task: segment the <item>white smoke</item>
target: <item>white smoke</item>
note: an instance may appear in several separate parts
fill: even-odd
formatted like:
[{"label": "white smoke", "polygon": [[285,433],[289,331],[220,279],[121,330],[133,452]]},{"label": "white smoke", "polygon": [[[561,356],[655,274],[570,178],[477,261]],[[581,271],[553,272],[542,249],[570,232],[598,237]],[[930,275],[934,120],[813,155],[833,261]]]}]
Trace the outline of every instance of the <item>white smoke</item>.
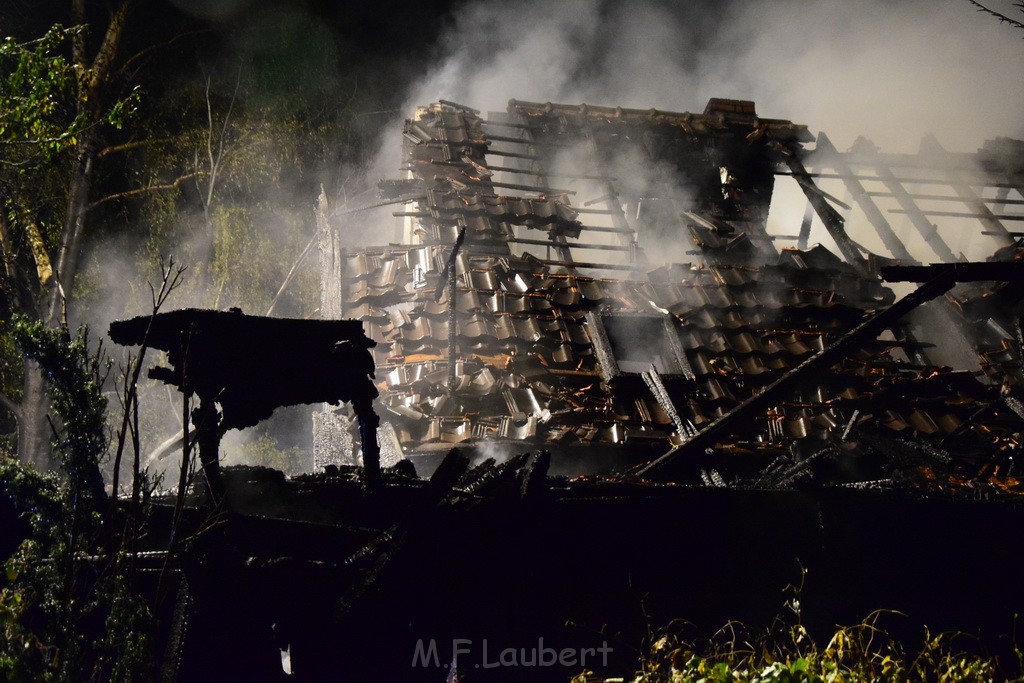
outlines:
[{"label": "white smoke", "polygon": [[[782,0],[770,3],[677,3],[670,0],[572,0],[564,2],[477,0],[456,7],[424,76],[412,83],[401,114],[383,133],[377,158],[370,164],[369,178],[394,177],[400,164],[401,119],[411,116],[416,106],[446,98],[487,112],[505,110],[509,99],[700,112],[711,97],[753,100],[761,117],[789,119],[826,134],[841,152],[863,135],[886,152],[915,153],[924,134],[932,133],[950,151],[972,152],[994,136],[1024,137],[1024,87],[1024,33],[980,12],[965,0],[890,2],[867,0],[862,2]],[[786,236],[798,232],[806,201],[795,183],[778,182],[768,231]],[[393,223],[389,209],[367,214],[348,228],[356,243],[381,243]],[[933,261],[934,256],[900,215],[889,218],[916,258]],[[994,250],[992,239],[953,239],[951,246],[971,258],[984,258]],[[876,252],[887,255],[869,226],[857,215],[848,226],[850,234]],[[816,219],[810,240],[835,250],[834,242]],[[1009,1],[992,6],[1008,15],[1024,17]],[[846,197],[842,185],[825,183],[829,191]]]},{"label": "white smoke", "polygon": [[442,59],[411,88],[405,109],[445,98],[484,110],[503,110],[509,98],[699,112],[711,96],[755,100],[761,116],[790,119],[827,132],[841,150],[862,134],[889,151],[915,151],[920,136],[931,131],[950,148],[968,152],[995,135],[1020,136],[1024,129],[1020,116],[1023,103],[1024,46],[1021,32],[980,13],[965,1],[856,2],[783,0],[778,2],[710,5],[653,0],[610,3],[599,0],[511,3],[477,0],[456,9],[450,29],[440,40]]}]

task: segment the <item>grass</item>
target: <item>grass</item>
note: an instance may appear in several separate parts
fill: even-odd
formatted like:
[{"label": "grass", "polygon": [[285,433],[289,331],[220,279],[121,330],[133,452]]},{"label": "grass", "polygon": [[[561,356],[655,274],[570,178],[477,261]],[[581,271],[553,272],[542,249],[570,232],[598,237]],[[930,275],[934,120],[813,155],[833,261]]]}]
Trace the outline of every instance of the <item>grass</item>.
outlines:
[{"label": "grass", "polygon": [[932,681],[939,683],[957,683],[999,681],[1024,681],[1024,656],[1014,637],[1010,662],[985,652],[977,640],[961,633],[931,633],[925,628],[923,641],[909,651],[880,625],[884,617],[898,614],[890,611],[876,611],[856,625],[838,627],[825,645],[816,642],[800,621],[799,588],[795,588],[783,614],[764,632],[748,634],[742,624],[731,621],[710,638],[696,639],[686,636],[689,625],[682,622],[671,624],[655,634],[638,672],[630,679],[599,678],[587,671],[573,678],[571,683],[591,683],[619,681],[637,683],[844,683]]}]

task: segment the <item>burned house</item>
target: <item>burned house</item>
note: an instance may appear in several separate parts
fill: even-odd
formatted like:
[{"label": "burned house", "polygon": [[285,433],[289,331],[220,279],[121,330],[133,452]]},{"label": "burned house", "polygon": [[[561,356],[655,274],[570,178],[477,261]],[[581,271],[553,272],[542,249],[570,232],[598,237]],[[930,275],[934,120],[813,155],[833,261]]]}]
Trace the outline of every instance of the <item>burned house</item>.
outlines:
[{"label": "burned house", "polygon": [[[538,447],[552,452],[555,472],[571,475],[634,472],[683,483],[781,485],[803,478],[834,485],[935,480],[936,487],[991,481],[997,491],[1015,488],[1012,470],[1021,424],[1019,351],[1017,237],[1006,225],[1019,220],[1022,152],[1017,141],[993,140],[975,154],[953,154],[927,138],[916,156],[883,154],[862,138],[850,152],[838,152],[823,133],[815,139],[804,125],[758,116],[752,102],[712,99],[701,114],[511,101],[506,112],[486,114],[447,101],[420,108],[403,129],[403,179],[381,182],[381,200],[395,202],[402,224],[395,243],[375,248],[345,248],[345,222],[359,217],[323,218],[325,316],[361,319],[374,341],[381,414],[390,451],[430,467],[431,456],[457,444],[500,457]],[[346,462],[354,446],[331,409],[318,417],[317,463]],[[805,211],[799,224],[768,227],[775,187],[797,189]],[[890,311],[915,285],[938,279],[942,282]],[[982,258],[964,255],[967,242]]]},{"label": "burned house", "polygon": [[[180,618],[168,638],[165,678],[284,678],[277,655],[284,651],[300,680],[452,680],[446,656],[416,668],[415,643],[468,641],[527,646],[542,636],[560,647],[616,649],[602,673],[629,673],[650,630],[678,618],[712,631],[730,618],[767,625],[779,609],[781,588],[807,570],[804,623],[816,633],[880,608],[902,610],[932,627],[1003,633],[1024,600],[1024,554],[1014,542],[1024,511],[1014,462],[1024,431],[1020,306],[1024,291],[1024,247],[1011,227],[1024,213],[1024,142],[998,138],[974,153],[952,153],[926,138],[918,154],[885,154],[863,139],[846,153],[792,121],[760,118],[751,102],[712,99],[701,114],[511,101],[506,112],[485,114],[448,101],[422,107],[404,125],[402,178],[381,181],[378,202],[396,217],[394,237],[378,247],[352,248],[345,231],[364,206],[334,212],[322,196],[318,212],[322,284],[321,321],[275,321],[199,311],[164,319],[161,347],[171,351],[182,330],[222,329],[199,339],[210,358],[275,363],[248,338],[271,334],[284,363],[272,377],[288,391],[254,396],[275,386],[212,362],[205,392],[211,405],[236,381],[233,396],[256,405],[261,416],[278,405],[327,401],[314,415],[314,472],[294,477],[252,468],[225,468],[222,501],[212,492],[196,506],[195,534],[181,554]],[[470,680],[523,680],[521,670],[476,671],[479,660],[455,667]],[[180,354],[163,377],[186,392],[201,393],[186,381]],[[529,680],[566,680],[581,669],[529,671]],[[143,320],[120,323],[122,331],[148,329]]]}]

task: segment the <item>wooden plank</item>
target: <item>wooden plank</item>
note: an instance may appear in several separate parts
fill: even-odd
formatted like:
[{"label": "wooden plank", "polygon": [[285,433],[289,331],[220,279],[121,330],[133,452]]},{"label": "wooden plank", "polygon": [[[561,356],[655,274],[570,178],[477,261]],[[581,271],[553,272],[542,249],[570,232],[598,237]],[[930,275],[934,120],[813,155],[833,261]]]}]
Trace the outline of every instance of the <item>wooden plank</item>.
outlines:
[{"label": "wooden plank", "polygon": [[799,184],[805,196],[832,237],[847,262],[856,267],[863,269],[863,259],[860,252],[847,235],[844,228],[844,220],[819,192],[815,192],[812,188],[816,188],[811,177],[795,152],[784,159],[795,177],[799,178]]},{"label": "wooden plank", "polygon": [[887,188],[892,193],[904,212],[909,216],[914,227],[936,255],[943,261],[950,262],[957,260],[954,254],[939,234],[937,226],[931,223],[906,190],[901,180],[897,179],[890,169],[880,164],[877,168],[879,176]]},{"label": "wooden plank", "polygon": [[889,282],[924,282],[941,275],[951,278],[957,282],[996,281],[1024,280],[1024,262],[1008,261],[996,261],[994,262],[965,262],[904,266],[882,266],[881,271],[882,278]]},{"label": "wooden plank", "polygon": [[922,152],[935,158],[937,163],[949,179],[952,187],[957,194],[971,210],[975,212],[982,225],[990,232],[995,232],[1003,238],[1004,245],[1008,245],[1013,242],[1006,227],[1001,223],[999,217],[995,215],[973,190],[961,174],[951,165],[951,159],[953,155],[944,149],[934,136],[927,136],[921,146],[928,148]]},{"label": "wooden plank", "polygon": [[824,132],[819,134],[816,147],[816,152],[824,152],[828,163],[838,172],[846,176],[843,181],[852,196],[866,216],[885,246],[893,256],[898,259],[911,261],[915,260],[898,237],[868,193],[860,182],[852,176],[852,172]]}]

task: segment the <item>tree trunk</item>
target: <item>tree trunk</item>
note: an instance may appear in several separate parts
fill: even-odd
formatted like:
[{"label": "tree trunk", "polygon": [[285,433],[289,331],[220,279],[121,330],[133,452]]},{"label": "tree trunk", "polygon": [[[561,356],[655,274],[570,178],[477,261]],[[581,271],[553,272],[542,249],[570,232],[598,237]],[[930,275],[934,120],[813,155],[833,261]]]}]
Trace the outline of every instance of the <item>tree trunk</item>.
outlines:
[{"label": "tree trunk", "polygon": [[[92,184],[96,153],[99,145],[96,133],[90,130],[81,133],[68,193],[68,202],[57,265],[56,282],[48,291],[40,317],[51,327],[65,322],[65,297],[70,294],[76,276]],[[45,383],[36,363],[26,362],[23,384],[22,411],[18,425],[18,456],[21,461],[32,464],[41,471],[56,470],[58,463],[50,446],[50,427],[47,420],[49,405]]]},{"label": "tree trunk", "polygon": [[32,465],[42,472],[55,469],[57,464],[50,445],[50,429],[47,419],[49,406],[44,379],[38,365],[33,361],[26,361],[21,412],[18,417],[18,432],[17,453],[21,461]]},{"label": "tree trunk", "polygon": [[[56,281],[45,298],[38,316],[52,327],[65,321],[66,301],[73,287],[86,228],[86,215],[89,209],[95,166],[101,141],[100,131],[108,95],[105,91],[115,55],[124,31],[132,0],[123,0],[113,11],[102,41],[94,57],[89,61],[83,33],[76,37],[72,47],[73,58],[78,75],[79,102],[87,108],[89,123],[79,134],[69,181],[67,206],[56,266]],[[18,456],[21,461],[33,464],[40,470],[54,469],[57,464],[49,444],[50,430],[47,420],[48,404],[45,383],[36,363],[26,363],[23,385],[22,408],[18,421]],[[85,0],[73,0],[72,11],[78,23],[83,23],[85,16]]]}]

